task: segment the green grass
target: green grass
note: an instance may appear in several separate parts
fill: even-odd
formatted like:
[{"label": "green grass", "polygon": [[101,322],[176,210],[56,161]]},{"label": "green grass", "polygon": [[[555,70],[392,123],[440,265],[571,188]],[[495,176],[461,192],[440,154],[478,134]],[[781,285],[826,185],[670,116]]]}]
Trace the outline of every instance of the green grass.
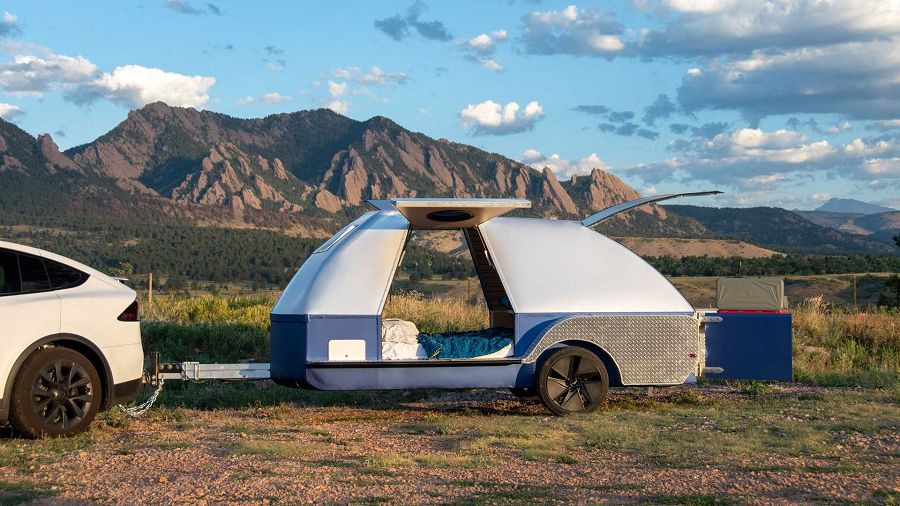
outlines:
[{"label": "green grass", "polygon": [[813,297],[806,300],[793,311],[793,331],[794,377],[795,381],[826,386],[857,386],[886,387],[900,384],[900,310],[882,308],[863,313],[848,312],[839,307],[830,306],[820,297]]},{"label": "green grass", "polygon": [[171,381],[166,383],[157,405],[172,408],[207,409],[265,407],[274,407],[287,404],[301,406],[317,406],[322,407],[349,406],[384,407],[394,406],[401,402],[410,402],[429,396],[431,391],[416,391],[410,395],[404,396],[404,391],[313,391],[283,387],[268,381],[255,382],[245,381],[239,382],[197,383],[186,381]]},{"label": "green grass", "polygon": [[288,441],[244,440],[232,444],[228,449],[229,455],[261,455],[265,457],[281,459],[286,458],[290,459],[304,457],[311,455],[324,449],[321,445],[313,444],[305,444]]},{"label": "green grass", "polygon": [[38,486],[40,485],[24,482],[14,482],[0,481],[0,506],[12,506],[30,502],[45,497],[52,495],[47,486]]},{"label": "green grass", "polygon": [[854,462],[830,463],[836,445],[850,433],[864,434],[896,430],[896,421],[900,419],[899,387],[888,390],[835,392],[801,398],[768,393],[753,394],[742,400],[701,400],[692,404],[684,404],[677,397],[666,401],[614,402],[605,410],[585,416],[557,419],[550,426],[542,418],[530,416],[479,416],[455,417],[433,422],[435,426],[445,427],[444,436],[460,454],[476,455],[496,449],[511,451],[526,460],[548,460],[566,464],[576,463],[573,455],[586,448],[625,453],[647,458],[660,468],[691,468],[715,465],[746,470],[758,456],[767,455],[777,460],[785,469],[802,470],[801,466],[815,466],[817,461],[828,461],[827,466],[842,467],[854,466]]}]

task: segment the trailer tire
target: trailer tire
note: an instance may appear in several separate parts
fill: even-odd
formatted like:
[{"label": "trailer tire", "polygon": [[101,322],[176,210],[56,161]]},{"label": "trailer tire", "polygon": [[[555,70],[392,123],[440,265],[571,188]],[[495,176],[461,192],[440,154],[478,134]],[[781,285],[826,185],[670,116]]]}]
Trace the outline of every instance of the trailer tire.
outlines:
[{"label": "trailer tire", "polygon": [[540,395],[536,387],[516,387],[510,388],[511,393],[519,399],[525,402],[536,402],[540,401]]},{"label": "trailer tire", "polygon": [[100,377],[91,361],[83,355],[71,349],[59,347],[51,347],[37,350],[25,360],[15,379],[12,396],[10,423],[17,432],[29,438],[70,436],[86,430],[99,411],[102,400],[102,389]]},{"label": "trailer tire", "polygon": [[544,360],[539,371],[537,384],[541,400],[548,410],[557,415],[563,415],[594,412],[605,402],[609,386],[609,377],[602,360],[589,350],[575,346],[569,346],[555,351]]}]

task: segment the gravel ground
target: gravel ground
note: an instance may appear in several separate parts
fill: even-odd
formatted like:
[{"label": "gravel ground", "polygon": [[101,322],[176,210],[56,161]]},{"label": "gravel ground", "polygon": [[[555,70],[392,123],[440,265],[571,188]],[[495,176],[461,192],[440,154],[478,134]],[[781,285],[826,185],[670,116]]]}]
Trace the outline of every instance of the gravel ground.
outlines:
[{"label": "gravel ground", "polygon": [[[752,394],[738,387],[707,386],[663,389],[632,389],[613,392],[606,411],[574,420],[551,417],[538,405],[523,403],[504,391],[447,392],[410,402],[390,402],[375,408],[278,405],[229,410],[199,410],[156,408],[136,421],[108,414],[93,430],[74,439],[36,442],[14,439],[6,431],[0,447],[0,504],[183,503],[199,504],[240,503],[553,503],[766,504],[840,502],[888,502],[900,500],[900,428],[896,393],[879,393],[880,402],[868,402],[868,392],[782,385]],[[803,434],[819,446],[782,447],[776,438],[757,451],[733,450],[710,459],[696,457],[729,431],[744,430],[756,435],[759,426],[780,421],[821,427],[822,431]],[[610,423],[632,424],[638,429],[608,444],[594,434]],[[641,436],[644,425],[663,437],[648,445]],[[687,446],[683,455],[665,445],[668,435]],[[747,425],[731,427],[722,420],[743,419]],[[585,439],[584,430],[593,430],[594,439]],[[666,451],[677,460],[659,460]]]}]

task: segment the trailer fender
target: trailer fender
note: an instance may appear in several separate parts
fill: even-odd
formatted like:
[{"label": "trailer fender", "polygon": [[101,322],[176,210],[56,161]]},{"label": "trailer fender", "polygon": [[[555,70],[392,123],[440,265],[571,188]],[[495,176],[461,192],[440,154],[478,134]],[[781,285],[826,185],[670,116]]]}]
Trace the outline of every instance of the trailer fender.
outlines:
[{"label": "trailer fender", "polygon": [[562,344],[576,344],[590,348],[601,357],[606,356],[617,373],[619,382],[624,386],[647,385],[674,385],[684,383],[690,374],[694,373],[698,362],[697,351],[699,320],[693,313],[687,314],[678,313],[658,314],[582,314],[561,318],[545,328],[523,356],[523,363],[536,363],[549,348]]}]

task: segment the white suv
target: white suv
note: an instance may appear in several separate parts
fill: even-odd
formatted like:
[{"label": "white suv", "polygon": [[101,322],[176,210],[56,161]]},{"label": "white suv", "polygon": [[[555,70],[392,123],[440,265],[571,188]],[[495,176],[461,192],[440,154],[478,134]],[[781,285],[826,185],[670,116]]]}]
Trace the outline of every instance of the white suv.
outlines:
[{"label": "white suv", "polygon": [[136,397],[142,385],[143,357],[136,295],[133,290],[112,278],[77,262],[39,249],[0,241],[0,422],[9,421],[18,432],[30,437],[71,435],[86,429],[99,411]]}]

